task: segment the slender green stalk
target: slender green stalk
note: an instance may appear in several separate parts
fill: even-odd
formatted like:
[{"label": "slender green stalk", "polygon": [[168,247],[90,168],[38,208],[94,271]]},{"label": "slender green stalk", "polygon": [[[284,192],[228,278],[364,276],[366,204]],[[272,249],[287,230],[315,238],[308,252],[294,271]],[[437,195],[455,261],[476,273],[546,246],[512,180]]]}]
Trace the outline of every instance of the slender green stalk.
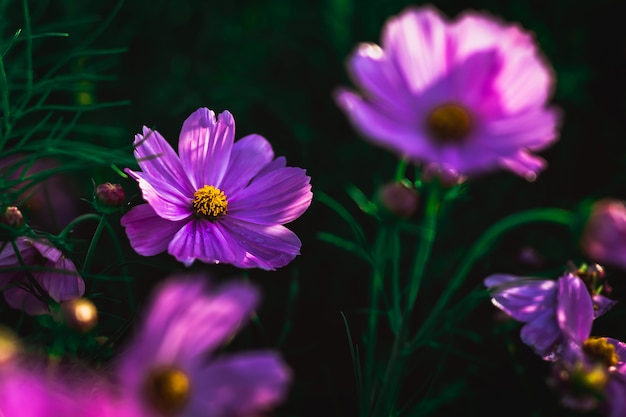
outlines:
[{"label": "slender green stalk", "polygon": [[82,272],[88,271],[92,261],[98,241],[106,223],[106,215],[102,215],[94,233],[86,255],[83,267]]},{"label": "slender green stalk", "polygon": [[395,178],[395,181],[399,181],[404,180],[407,167],[407,161],[403,159],[400,159],[397,166],[394,178]]},{"label": "slender green stalk", "polygon": [[414,349],[429,339],[429,333],[451,298],[462,284],[476,261],[490,250],[498,239],[505,233],[515,228],[532,223],[543,222],[558,224],[568,227],[572,225],[574,218],[574,214],[566,210],[555,208],[538,208],[513,214],[502,219],[486,230],[469,250],[446,288],[439,298],[428,317],[415,336],[407,345],[408,350]]},{"label": "slender green stalk", "polygon": [[89,220],[100,220],[101,216],[93,213],[85,214],[80,216],[76,218],[71,222],[62,230],[58,236],[59,239],[65,239],[68,234],[79,224]]},{"label": "slender green stalk", "polygon": [[436,181],[431,186],[428,193],[425,216],[423,223],[421,238],[418,244],[415,260],[410,277],[410,281],[408,284],[408,293],[407,304],[405,314],[410,315],[413,309],[421,284],[425,268],[431,253],[436,233],[437,218],[440,201],[441,187]]}]

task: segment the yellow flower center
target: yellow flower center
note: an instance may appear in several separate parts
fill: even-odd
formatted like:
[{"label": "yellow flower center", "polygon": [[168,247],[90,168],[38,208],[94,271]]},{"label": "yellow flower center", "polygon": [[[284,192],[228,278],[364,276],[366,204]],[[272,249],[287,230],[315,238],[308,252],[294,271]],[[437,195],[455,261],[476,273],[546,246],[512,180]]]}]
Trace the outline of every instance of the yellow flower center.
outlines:
[{"label": "yellow flower center", "polygon": [[617,365],[619,358],[615,350],[615,346],[608,342],[607,338],[599,338],[594,337],[586,339],[583,345],[583,350],[587,355],[601,363],[605,364],[608,367]]},{"label": "yellow flower center", "polygon": [[189,400],[191,388],[189,378],[184,372],[177,368],[173,367],[163,367],[152,370],[148,375],[145,381],[144,392],[149,403],[152,407],[166,416],[173,416],[183,409]]},{"label": "yellow flower center", "polygon": [[223,191],[213,186],[206,185],[194,193],[194,198],[192,202],[193,207],[196,214],[210,219],[214,219],[226,213],[228,208],[228,203],[227,198]]},{"label": "yellow flower center", "polygon": [[454,103],[447,103],[434,108],[430,113],[426,121],[426,125],[429,132],[435,139],[441,142],[457,142],[465,138],[470,132],[473,125],[471,116],[465,107]]}]

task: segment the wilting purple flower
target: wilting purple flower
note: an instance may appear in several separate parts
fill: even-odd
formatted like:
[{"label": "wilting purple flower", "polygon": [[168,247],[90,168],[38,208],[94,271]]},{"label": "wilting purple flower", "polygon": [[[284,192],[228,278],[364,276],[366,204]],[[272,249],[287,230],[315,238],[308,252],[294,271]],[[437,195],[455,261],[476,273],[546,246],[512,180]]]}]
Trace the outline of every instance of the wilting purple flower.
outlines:
[{"label": "wilting purple flower", "polygon": [[591,324],[593,319],[600,316],[613,306],[616,302],[598,294],[590,294],[588,287],[582,279],[571,273],[566,273],[557,280],[529,278],[500,274],[491,275],[485,279],[484,283],[492,295],[492,303],[517,321],[525,323],[521,331],[521,339],[545,360],[556,360],[564,339],[580,336],[572,333]]},{"label": "wilting purple flower", "polygon": [[299,253],[301,243],[297,236],[283,225],[297,219],[310,205],[312,197],[310,179],[302,168],[286,167],[284,157],[275,158],[270,144],[260,135],[249,135],[234,143],[234,119],[228,111],[221,113],[216,120],[214,112],[201,107],[184,122],[180,135],[179,156],[159,133],[144,127],[143,134],[135,137],[135,156],[143,172],[126,171],[138,181],[147,204],[136,206],[121,219],[133,247],[140,255],[149,256],[166,251],[188,266],[196,259],[209,263],[228,263],[243,268],[257,267],[270,270],[286,265]]},{"label": "wilting purple flower", "polygon": [[619,200],[607,198],[600,200],[593,205],[582,235],[581,242],[581,246],[583,250],[589,257],[598,262],[617,266],[626,269],[626,207],[625,202]]},{"label": "wilting purple flower", "polygon": [[384,27],[380,46],[373,44],[360,44],[348,60],[348,67],[353,80],[362,91],[360,95],[342,88],[336,95],[336,100],[358,130],[372,141],[416,162],[431,162],[465,175],[506,168],[532,181],[545,166],[545,161],[529,152],[543,149],[552,143],[558,135],[559,111],[545,107],[554,87],[554,77],[551,69],[538,50],[533,36],[517,25],[508,24],[486,14],[467,12],[451,23],[433,6],[410,8],[389,20]]},{"label": "wilting purple flower", "polygon": [[[78,273],[72,261],[67,258],[47,240],[34,240],[20,236],[15,242],[25,266],[22,268],[11,242],[0,242],[0,288],[3,292],[6,300],[11,307],[22,310],[31,315],[38,315],[48,312],[48,305],[44,300],[48,297],[57,302],[69,300],[83,296],[85,289],[84,282]],[[29,273],[35,282],[30,282]]]},{"label": "wilting purple flower", "polygon": [[140,403],[148,416],[156,412],[169,416],[196,416],[205,415],[215,417],[253,415],[280,402],[285,396],[291,373],[277,354],[272,352],[240,353],[215,357],[210,354],[237,332],[240,325],[250,316],[258,301],[258,293],[254,288],[243,283],[229,283],[209,292],[203,280],[199,278],[195,280],[180,277],[168,281],[159,288],[146,312],[146,317],[134,340],[120,358],[117,368],[121,392]]}]

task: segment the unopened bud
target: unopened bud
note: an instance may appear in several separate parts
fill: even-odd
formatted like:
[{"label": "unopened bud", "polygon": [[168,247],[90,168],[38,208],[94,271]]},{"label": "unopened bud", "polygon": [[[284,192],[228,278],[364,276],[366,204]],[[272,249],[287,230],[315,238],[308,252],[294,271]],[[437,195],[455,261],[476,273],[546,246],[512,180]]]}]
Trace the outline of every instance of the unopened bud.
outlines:
[{"label": "unopened bud", "polygon": [[96,198],[102,205],[112,207],[120,207],[125,203],[126,199],[126,195],[124,190],[120,184],[114,184],[107,182],[96,187]]},{"label": "unopened bud", "polygon": [[422,180],[427,183],[432,182],[436,177],[441,185],[448,188],[452,187],[457,184],[463,183],[466,179],[465,177],[459,174],[456,170],[448,168],[443,167],[438,164],[430,163],[423,167],[422,176]]},{"label": "unopened bud", "polygon": [[94,328],[98,321],[98,314],[97,309],[93,302],[85,298],[78,298],[62,302],[61,304],[61,312],[64,323],[69,327],[80,332],[84,333],[88,332]]},{"label": "unopened bud", "polygon": [[0,216],[0,223],[13,227],[17,228],[21,227],[24,223],[23,216],[21,212],[17,207],[13,206],[8,206],[5,210]]},{"label": "unopened bud", "polygon": [[391,212],[400,217],[407,218],[411,216],[418,209],[419,197],[416,190],[400,182],[392,182],[384,185],[380,192],[380,199],[383,205]]}]

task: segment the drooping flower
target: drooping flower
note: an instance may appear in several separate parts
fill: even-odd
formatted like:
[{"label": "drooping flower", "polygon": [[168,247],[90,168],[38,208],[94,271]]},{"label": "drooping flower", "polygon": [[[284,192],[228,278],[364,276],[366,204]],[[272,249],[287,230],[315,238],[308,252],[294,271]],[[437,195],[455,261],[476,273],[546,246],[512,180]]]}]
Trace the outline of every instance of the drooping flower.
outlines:
[{"label": "drooping flower", "polygon": [[615,199],[606,198],[598,201],[592,206],[591,211],[584,228],[580,242],[583,250],[589,257],[598,262],[616,266],[626,270],[626,206],[625,202]]},{"label": "drooping flower", "polygon": [[191,278],[177,277],[166,282],[159,288],[146,312],[146,317],[138,332],[126,351],[121,354],[117,368],[121,393],[136,401],[144,411],[144,415],[164,415],[169,417],[198,416],[204,415],[216,417],[255,415],[280,402],[285,395],[290,378],[290,371],[275,352],[254,352],[215,356],[211,354],[238,330],[240,325],[250,316],[258,301],[257,291],[249,285],[233,282],[209,291],[201,277]]},{"label": "drooping flower", "polygon": [[84,294],[85,286],[72,261],[68,259],[48,241],[43,239],[37,240],[21,237],[14,241],[24,264],[23,268],[11,242],[0,242],[0,288],[3,292],[6,300],[11,307],[22,310],[31,315],[39,315],[48,312],[48,304],[45,300],[49,298],[58,303],[80,297]]},{"label": "drooping flower", "polygon": [[166,251],[188,266],[196,259],[209,263],[229,263],[241,268],[257,267],[269,270],[284,266],[299,254],[301,243],[297,236],[283,225],[297,219],[310,205],[312,197],[310,179],[301,168],[287,167],[284,157],[275,158],[270,144],[261,136],[253,134],[234,142],[235,127],[232,115],[226,110],[216,118],[213,111],[202,107],[193,113],[183,124],[178,147],[179,156],[159,133],[144,127],[143,133],[135,136],[135,155],[142,172],[126,171],[139,182],[144,199],[149,203],[134,207],[121,220],[133,247],[140,255],[149,256]]},{"label": "drooping flower", "polygon": [[[521,340],[546,360],[555,360],[558,356],[564,340],[575,336],[568,333],[577,328],[571,324],[577,321],[590,326],[593,319],[602,315],[614,305],[616,302],[598,293],[590,293],[590,289],[586,282],[575,274],[568,272],[557,280],[531,278],[500,274],[491,275],[485,279],[484,283],[492,295],[492,303],[515,320],[525,323],[521,331]],[[564,317],[568,317],[568,322],[564,321]]]},{"label": "drooping flower", "polygon": [[502,22],[492,16],[468,11],[451,23],[434,7],[427,6],[420,8],[409,8],[388,21],[383,30],[381,44],[360,44],[348,60],[349,73],[362,95],[342,88],[336,93],[336,100],[357,130],[374,143],[387,148],[415,162],[435,163],[443,168],[457,171],[461,176],[506,168],[532,181],[545,166],[545,161],[530,152],[545,148],[556,139],[559,122],[559,112],[545,106],[555,85],[552,71],[538,49],[532,35],[517,25]]}]

